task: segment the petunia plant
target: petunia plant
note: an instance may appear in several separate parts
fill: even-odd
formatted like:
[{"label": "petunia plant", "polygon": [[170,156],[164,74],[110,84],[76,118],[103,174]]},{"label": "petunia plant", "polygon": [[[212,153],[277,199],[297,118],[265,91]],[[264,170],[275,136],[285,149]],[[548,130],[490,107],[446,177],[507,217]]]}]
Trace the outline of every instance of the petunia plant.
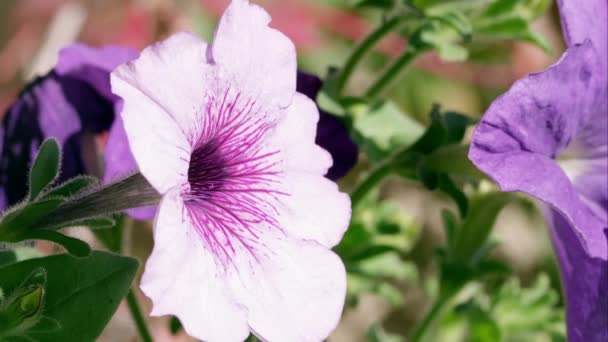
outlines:
[{"label": "petunia plant", "polygon": [[[372,296],[391,311],[360,331],[369,341],[515,341],[541,339],[600,342],[608,339],[608,148],[607,1],[557,1],[567,50],[553,66],[516,81],[507,92],[491,100],[482,118],[438,100],[421,120],[405,113],[395,86],[408,80],[400,77],[426,57],[458,69],[508,50],[514,40],[550,54],[556,47],[533,29],[532,23],[550,8],[546,0],[445,1],[441,0],[369,0],[354,2],[353,11],[380,14],[381,22],[356,44],[341,65],[331,66],[323,79],[298,66],[295,43],[276,27],[265,9],[247,0],[227,1],[212,38],[189,32],[173,33],[139,51],[114,46],[98,48],[79,43],[62,48],[54,69],[27,84],[3,117],[0,142],[0,341],[94,341],[100,338],[124,298],[140,339],[145,342],[181,333],[202,341],[340,341],[351,317]],[[555,253],[537,278],[525,274],[503,257],[494,227],[507,207],[524,207],[545,215]],[[151,225],[151,250],[138,261],[127,244],[148,232],[132,228]],[[408,209],[405,202],[427,196],[435,200],[417,211],[428,211],[440,229],[433,231],[424,216]],[[404,48],[392,58],[378,53],[377,45],[386,38],[403,40]],[[165,316],[163,337],[147,325],[157,316]],[[366,70],[369,56],[387,67]],[[140,306],[138,294],[147,297],[150,305]]]}]

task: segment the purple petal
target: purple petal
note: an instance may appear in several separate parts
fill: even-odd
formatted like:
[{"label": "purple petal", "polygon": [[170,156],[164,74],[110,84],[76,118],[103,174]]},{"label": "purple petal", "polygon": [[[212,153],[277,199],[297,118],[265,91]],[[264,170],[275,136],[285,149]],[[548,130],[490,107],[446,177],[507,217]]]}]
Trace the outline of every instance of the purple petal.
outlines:
[{"label": "purple petal", "polygon": [[509,91],[493,102],[474,133],[469,158],[483,171],[496,181],[503,191],[522,191],[539,199],[550,205],[554,243],[566,292],[569,341],[605,341],[608,328],[608,313],[605,309],[606,268],[608,256],[608,243],[605,233],[607,225],[606,188],[608,153],[606,142],[606,77],[598,60],[601,56],[592,42],[588,40],[581,44],[571,46],[558,63],[541,73],[530,75],[516,82]]},{"label": "purple petal", "polygon": [[[576,236],[574,227],[555,210],[551,210],[548,214],[551,225],[554,246],[558,256],[567,305],[567,320],[569,341],[576,342],[599,342],[608,340],[608,297],[606,293],[608,286],[608,261],[604,258],[595,258],[588,255]],[[604,230],[605,235],[604,239],[608,240],[608,230]]]},{"label": "purple petal", "polygon": [[116,96],[112,94],[110,87],[109,73],[119,65],[134,59],[138,57],[138,52],[127,48],[110,46],[101,48],[95,48],[82,44],[74,44],[60,51],[58,63],[55,67],[55,71],[60,75],[78,79],[87,83],[95,89],[99,94],[112,101],[116,101]]},{"label": "purple petal", "polygon": [[[105,168],[103,181],[107,184],[113,181],[127,176],[139,170],[130,149],[128,142],[122,119],[119,114],[114,121],[110,130],[108,141],[106,145],[106,151],[104,154],[104,162]],[[140,220],[146,220],[151,219],[155,216],[156,210],[156,206],[151,206],[147,207],[137,208],[126,211],[130,216]],[[122,107],[122,101],[116,102],[116,112],[120,114]]]},{"label": "purple petal", "polygon": [[[335,117],[319,108],[320,115],[315,142],[331,154],[333,161],[333,165],[327,172],[326,177],[332,180],[336,180],[342,177],[356,164],[358,157],[358,147],[352,140],[345,126]],[[317,94],[322,86],[322,81],[316,76],[302,72],[298,72],[297,77],[297,91],[305,95],[315,101]]]},{"label": "purple petal", "polygon": [[[81,44],[76,44],[61,50],[57,67],[47,75],[37,79],[28,85],[7,112],[3,120],[0,167],[0,190],[7,196],[0,201],[11,205],[22,199],[27,193],[27,171],[40,143],[48,137],[56,137],[63,147],[63,160],[59,182],[81,174],[101,175],[96,158],[94,135],[108,130],[112,127],[122,127],[121,123],[112,125],[115,115],[115,108],[120,110],[120,99],[111,93],[109,75],[115,67],[136,57],[138,53],[133,50],[116,47],[94,48]],[[120,176],[125,176],[137,169],[127,144],[113,137],[121,133],[111,135],[105,154],[107,173],[114,177],[105,177],[106,181],[115,179]],[[139,208],[128,212],[134,218],[147,219],[153,217],[156,208]],[[124,140],[124,128],[121,134]]]},{"label": "purple petal", "polygon": [[2,124],[3,138],[0,162],[0,187],[4,188],[8,205],[12,205],[22,199],[27,194],[28,172],[29,166],[41,142],[48,137],[55,137],[63,146],[63,161],[59,182],[80,174],[87,173],[97,174],[95,168],[87,163],[84,157],[92,155],[89,148],[94,148],[91,135],[109,129],[114,116],[111,103],[100,95],[85,82],[73,78],[60,76],[53,72],[35,80],[26,87],[6,113]]},{"label": "purple petal", "polygon": [[559,63],[541,73],[532,75],[518,81],[508,92],[497,99],[489,108],[474,134],[469,157],[480,169],[492,177],[504,191],[520,191],[528,193],[548,203],[564,214],[574,225],[578,235],[591,255],[606,258],[607,249],[602,230],[606,217],[598,217],[581,199],[577,190],[565,173],[554,160],[560,155],[585,127],[589,126],[596,110],[597,77],[593,72],[594,53],[589,44],[570,49]]},{"label": "purple petal", "polygon": [[[563,31],[566,42],[569,46],[579,43],[583,43],[587,39],[591,40],[598,50],[606,56],[607,50],[608,15],[607,0],[558,0]],[[604,67],[607,62],[604,58]]]}]

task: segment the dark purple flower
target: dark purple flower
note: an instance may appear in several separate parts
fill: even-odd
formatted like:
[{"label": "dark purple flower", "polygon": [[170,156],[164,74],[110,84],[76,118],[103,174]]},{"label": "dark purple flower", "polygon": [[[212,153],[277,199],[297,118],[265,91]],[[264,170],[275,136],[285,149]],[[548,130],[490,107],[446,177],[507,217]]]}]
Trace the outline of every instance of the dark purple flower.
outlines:
[{"label": "dark purple flower", "polygon": [[[358,156],[358,147],[351,139],[347,130],[344,126],[338,119],[319,108],[320,115],[315,142],[329,152],[333,159],[333,165],[327,172],[326,177],[332,180],[337,180],[343,176],[356,164]],[[318,77],[302,72],[298,72],[297,77],[297,91],[305,95],[314,101],[318,93],[322,86],[322,82]]]},{"label": "dark purple flower", "polygon": [[570,1],[562,0],[559,4],[568,49],[557,63],[543,72],[530,75],[516,82],[509,91],[493,102],[475,132],[469,157],[476,165],[494,179],[504,191],[522,191],[535,197],[547,204],[547,215],[559,264],[566,297],[568,332],[569,341],[608,341],[608,240],[606,235],[608,227],[608,106],[607,5],[605,0]]},{"label": "dark purple flower", "polygon": [[[137,52],[126,48],[110,47],[97,49],[81,44],[76,44],[62,50],[55,68],[47,74],[34,80],[21,93],[5,114],[0,132],[0,208],[15,204],[27,195],[28,168],[41,142],[46,138],[54,137],[63,145],[63,159],[59,181],[63,181],[81,174],[89,174],[100,176],[105,173],[98,166],[93,136],[108,130],[115,130],[113,122],[120,124],[119,120],[114,120],[122,105],[121,100],[110,92],[109,74],[115,67],[138,56]],[[116,177],[124,175],[114,171],[118,164],[125,176],[129,170],[137,170],[129,149],[121,149],[119,143],[114,141],[106,149],[106,162],[105,181],[111,180],[110,174]],[[140,218],[150,218],[154,213],[149,211],[141,213],[142,209],[137,209],[133,216]],[[107,162],[110,155],[112,163]]]}]

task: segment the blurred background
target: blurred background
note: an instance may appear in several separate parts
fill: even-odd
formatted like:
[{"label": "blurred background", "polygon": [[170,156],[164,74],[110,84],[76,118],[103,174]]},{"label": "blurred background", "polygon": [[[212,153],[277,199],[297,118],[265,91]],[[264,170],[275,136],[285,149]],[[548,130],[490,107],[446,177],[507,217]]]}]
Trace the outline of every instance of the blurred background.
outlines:
[{"label": "blurred background", "polygon": [[[58,50],[73,42],[78,41],[94,46],[119,45],[140,49],[177,31],[194,31],[210,42],[218,18],[228,4],[228,0],[1,0],[0,6],[0,116],[5,111],[28,81],[49,71],[56,63]],[[402,260],[396,264],[387,259],[386,264],[372,266],[378,269],[397,267],[403,270],[392,282],[391,290],[354,277],[349,277],[349,294],[353,294],[340,325],[329,341],[401,340],[398,335],[407,333],[428,306],[427,292],[432,292],[435,269],[433,254],[444,238],[441,226],[441,209],[456,207],[444,195],[426,190],[420,185],[399,179],[389,179],[377,196],[383,200],[382,209],[364,210],[353,220],[358,222],[397,221],[405,233],[399,237],[403,246]],[[552,49],[551,54],[529,43],[504,41],[487,51],[472,51],[468,62],[445,62],[434,54],[427,54],[417,60],[389,95],[408,117],[424,125],[432,104],[439,101],[444,109],[457,111],[478,119],[492,100],[507,89],[513,81],[528,73],[541,70],[559,58],[564,48],[556,9],[553,3],[546,14],[534,21],[533,29],[545,37]],[[343,64],[354,44],[379,24],[382,13],[368,9],[352,9],[356,1],[340,0],[255,0],[273,16],[271,25],[290,37],[297,47],[299,68],[322,77],[330,66]],[[545,223],[532,201],[522,197],[520,201],[509,205],[500,215],[492,237],[499,244],[495,252],[497,258],[509,263],[522,287],[536,284],[540,274],[546,274],[547,285],[559,291],[559,280]],[[381,69],[408,44],[395,34],[386,37],[351,80],[347,92],[356,94],[370,84]],[[131,229],[125,231],[127,253],[145,260],[152,244],[150,222],[129,222]],[[101,341],[137,341],[136,331],[124,303],[103,334]],[[171,334],[167,318],[151,318],[150,322],[156,341],[189,340],[183,333]],[[442,332],[436,338],[458,341],[458,315],[456,311],[441,322]],[[369,166],[363,157],[358,166],[339,183],[348,192],[358,175]],[[87,230],[74,230],[74,234],[94,241]],[[145,310],[149,310],[150,302],[140,294]],[[105,138],[103,134],[97,138],[101,147]],[[53,245],[39,246],[53,252]]]}]

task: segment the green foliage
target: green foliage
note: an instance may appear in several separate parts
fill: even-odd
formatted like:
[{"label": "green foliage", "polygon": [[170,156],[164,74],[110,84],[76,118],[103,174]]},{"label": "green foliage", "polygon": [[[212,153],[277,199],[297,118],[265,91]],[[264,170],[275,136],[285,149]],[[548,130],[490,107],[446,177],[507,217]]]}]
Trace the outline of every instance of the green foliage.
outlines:
[{"label": "green foliage", "polygon": [[406,340],[401,336],[397,335],[386,332],[383,327],[379,324],[375,324],[368,330],[368,341],[373,342],[403,342]]},{"label": "green foliage", "polygon": [[37,268],[32,271],[15,291],[0,303],[0,337],[14,335],[20,335],[35,325],[40,321],[45,297],[46,273],[43,268]]},{"label": "green foliage", "polygon": [[401,111],[399,107],[393,102],[387,101],[371,107],[366,107],[364,111],[357,115],[353,115],[353,128],[359,145],[371,159],[376,160],[385,157],[397,148],[409,145],[415,141],[423,132],[423,128],[421,124],[417,122]]},{"label": "green foliage", "polygon": [[532,339],[535,335],[544,333],[561,340],[565,340],[564,311],[559,305],[559,295],[550,285],[549,279],[546,275],[541,274],[531,288],[526,289],[521,287],[518,280],[514,278],[504,284],[496,295],[492,296],[491,312],[504,335],[511,341]]},{"label": "green foliage", "polygon": [[58,177],[61,163],[61,149],[58,143],[55,139],[46,139],[41,145],[30,171],[30,177],[29,200],[35,200],[42,191],[48,186]]},{"label": "green foliage", "polygon": [[396,5],[394,0],[360,0],[356,2],[355,6],[361,8],[370,7],[368,8],[372,8],[385,9],[383,10],[389,9]]},{"label": "green foliage", "polygon": [[457,306],[442,320],[441,325],[442,334],[436,337],[444,340],[453,340],[483,342],[490,342],[541,341],[545,340],[556,341],[565,341],[564,307],[559,304],[559,294],[549,285],[549,279],[545,274],[541,274],[530,288],[522,288],[518,279],[513,277],[496,289],[477,293],[465,302]]},{"label": "green foliage", "polygon": [[54,242],[62,246],[69,252],[77,256],[83,257],[90,254],[90,247],[83,241],[63,235],[56,230],[71,226],[87,226],[93,228],[108,228],[114,225],[114,220],[108,217],[86,217],[68,222],[54,219],[52,214],[71,198],[87,191],[98,182],[94,177],[80,176],[53,187],[53,182],[58,176],[61,160],[61,148],[55,139],[48,139],[43,142],[30,171],[30,191],[28,196],[23,202],[8,210],[0,219],[0,241],[13,243],[28,240],[46,240]]},{"label": "green foliage", "polygon": [[55,197],[69,198],[98,183],[98,181],[96,178],[88,176],[77,176],[57,186],[51,190],[44,193],[43,198],[57,198]]},{"label": "green foliage", "polygon": [[375,198],[367,198],[353,216],[351,226],[345,235],[342,241],[335,249],[342,258],[348,271],[348,301],[354,305],[357,301],[359,295],[366,292],[379,295],[396,307],[402,303],[401,293],[397,286],[398,283],[411,282],[417,280],[417,269],[412,263],[405,260],[405,254],[410,251],[417,239],[419,230],[410,217],[401,212],[393,202],[387,201],[379,201]]},{"label": "green foliage", "polygon": [[[26,312],[35,312],[37,320],[32,324],[19,323],[17,328],[0,332],[0,337],[14,336],[37,341],[95,341],[127,292],[136,274],[138,262],[134,259],[103,252],[93,252],[88,258],[74,258],[66,254],[28,260],[0,267],[0,285],[7,297],[3,303],[2,308],[12,307],[11,300],[15,294],[26,294],[29,304],[34,297],[43,299],[45,302]],[[30,279],[32,274],[41,270],[47,276],[41,287],[33,288],[23,279]],[[35,307],[28,304],[27,308]]]},{"label": "green foliage", "polygon": [[169,323],[169,329],[172,335],[176,335],[177,333],[183,329],[181,323],[177,317],[173,316],[172,316]]},{"label": "green foliage", "polygon": [[398,174],[406,178],[420,180],[428,190],[438,190],[450,196],[458,205],[461,215],[465,215],[468,208],[467,198],[454,182],[450,174],[461,174],[467,176],[478,174],[477,170],[464,155],[469,148],[458,144],[463,138],[467,126],[473,124],[473,120],[461,114],[450,112],[441,113],[437,106],[431,111],[431,123],[425,132],[411,145],[395,153],[392,161],[393,167]]},{"label": "green foliage", "polygon": [[16,262],[42,256],[42,254],[36,249],[32,247],[27,247],[19,246],[12,249],[0,250],[0,267]]}]

